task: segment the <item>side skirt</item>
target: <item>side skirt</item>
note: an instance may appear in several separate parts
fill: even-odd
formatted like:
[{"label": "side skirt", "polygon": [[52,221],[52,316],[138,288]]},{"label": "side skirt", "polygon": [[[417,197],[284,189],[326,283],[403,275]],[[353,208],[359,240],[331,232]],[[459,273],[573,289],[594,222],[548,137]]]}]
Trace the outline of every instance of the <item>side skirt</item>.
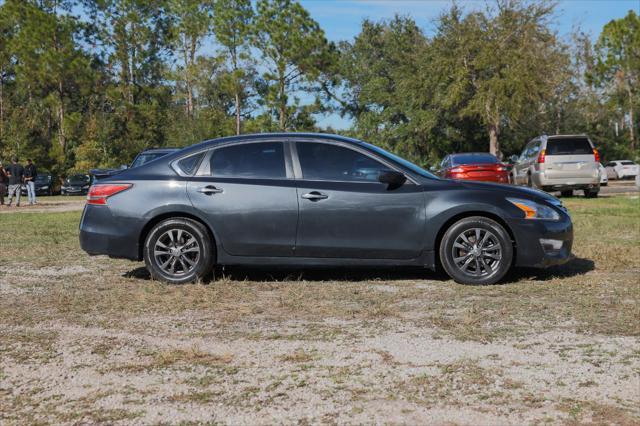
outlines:
[{"label": "side skirt", "polygon": [[317,258],[295,257],[268,257],[246,256],[231,256],[219,250],[217,264],[222,265],[266,266],[287,266],[310,267],[333,267],[356,266],[376,266],[381,267],[404,266],[416,266],[434,269],[435,263],[434,251],[425,251],[419,257],[412,259],[371,259],[349,258]]}]

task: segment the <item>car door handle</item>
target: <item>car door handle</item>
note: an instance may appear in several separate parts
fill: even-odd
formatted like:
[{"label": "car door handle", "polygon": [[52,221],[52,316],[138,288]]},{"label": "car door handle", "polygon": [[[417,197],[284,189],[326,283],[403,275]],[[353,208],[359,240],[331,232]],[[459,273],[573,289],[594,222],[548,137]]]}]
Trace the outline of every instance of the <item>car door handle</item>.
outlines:
[{"label": "car door handle", "polygon": [[196,191],[207,195],[217,194],[223,192],[223,189],[218,188],[212,185],[208,185],[200,188]]},{"label": "car door handle", "polygon": [[329,198],[329,196],[323,193],[317,191],[313,191],[302,195],[301,198],[306,199],[313,201],[321,200]]}]

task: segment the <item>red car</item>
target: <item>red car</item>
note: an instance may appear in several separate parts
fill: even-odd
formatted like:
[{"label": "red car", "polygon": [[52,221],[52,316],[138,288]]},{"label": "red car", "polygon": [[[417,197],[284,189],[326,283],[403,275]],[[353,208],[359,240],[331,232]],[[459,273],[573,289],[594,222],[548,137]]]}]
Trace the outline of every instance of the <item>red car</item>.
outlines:
[{"label": "red car", "polygon": [[447,155],[441,163],[439,173],[441,177],[448,179],[453,179],[505,183],[509,183],[509,173],[508,166],[500,162],[497,157],[489,153],[459,153]]}]

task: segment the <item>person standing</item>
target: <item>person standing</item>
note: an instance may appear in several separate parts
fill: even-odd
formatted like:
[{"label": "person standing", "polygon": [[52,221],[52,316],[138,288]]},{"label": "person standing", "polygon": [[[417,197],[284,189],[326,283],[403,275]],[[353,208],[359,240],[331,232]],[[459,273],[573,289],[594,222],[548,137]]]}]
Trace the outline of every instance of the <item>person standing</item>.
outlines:
[{"label": "person standing", "polygon": [[24,181],[26,185],[29,205],[33,205],[36,204],[35,183],[35,179],[37,176],[37,172],[36,167],[33,163],[31,159],[27,159],[27,164],[24,168]]},{"label": "person standing", "polygon": [[4,201],[5,193],[7,190],[7,186],[8,178],[6,170],[4,168],[2,163],[0,161],[0,205],[4,205]]},{"label": "person standing", "polygon": [[11,206],[13,196],[16,195],[16,206],[20,207],[21,189],[24,177],[24,170],[23,166],[18,163],[18,159],[14,156],[11,160],[12,163],[7,169],[9,189],[8,196],[8,206]]}]

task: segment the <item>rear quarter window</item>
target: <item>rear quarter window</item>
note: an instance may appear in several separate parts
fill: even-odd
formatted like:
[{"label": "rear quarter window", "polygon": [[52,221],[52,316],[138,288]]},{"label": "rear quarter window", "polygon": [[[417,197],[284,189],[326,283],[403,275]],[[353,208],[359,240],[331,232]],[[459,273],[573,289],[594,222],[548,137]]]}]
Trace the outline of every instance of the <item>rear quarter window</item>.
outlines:
[{"label": "rear quarter window", "polygon": [[547,142],[546,151],[546,155],[584,155],[593,154],[593,149],[587,138],[560,138],[558,139],[549,139]]}]

